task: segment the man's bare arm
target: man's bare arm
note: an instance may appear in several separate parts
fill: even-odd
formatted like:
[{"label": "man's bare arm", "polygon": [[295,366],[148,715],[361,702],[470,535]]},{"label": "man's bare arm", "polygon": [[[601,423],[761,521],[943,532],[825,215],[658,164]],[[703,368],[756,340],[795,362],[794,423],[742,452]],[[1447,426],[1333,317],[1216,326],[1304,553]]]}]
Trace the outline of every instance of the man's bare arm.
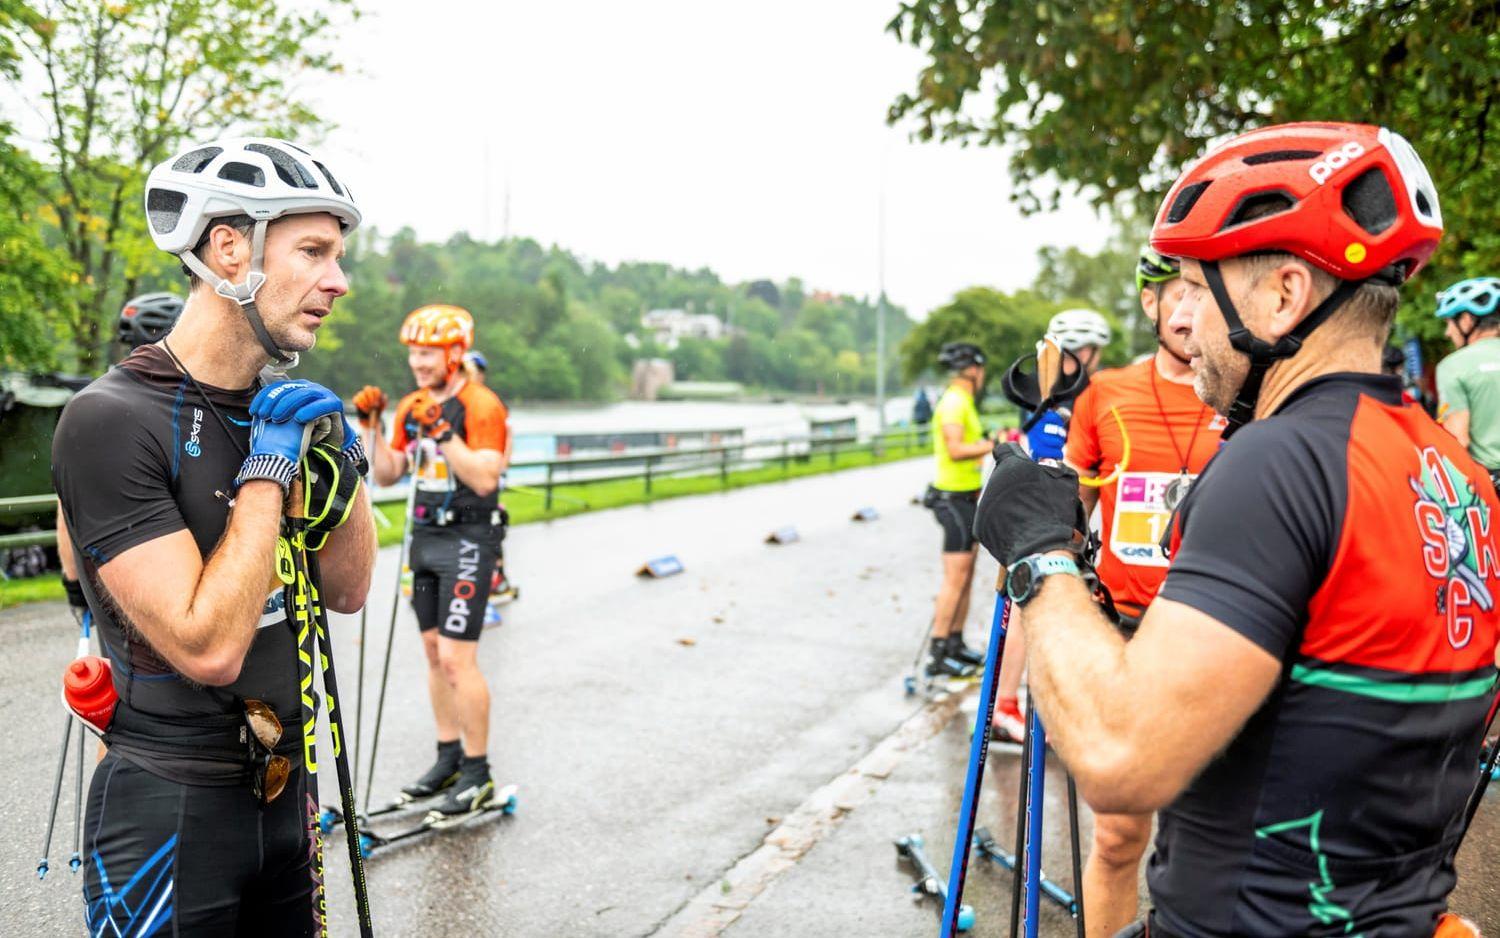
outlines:
[{"label": "man's bare arm", "polygon": [[1058,574],[1047,578],[1022,615],[1027,629],[1030,678],[1051,743],[1075,775],[1084,798],[1098,811],[1145,814],[1171,802],[1216,754],[1232,740],[1273,689],[1281,671],[1280,663],[1266,651],[1212,618],[1184,604],[1158,599],[1150,606],[1138,633],[1128,644],[1100,612],[1082,580]]},{"label": "man's bare arm", "polygon": [[944,423],[941,427],[944,444],[950,458],[955,461],[964,461],[980,459],[990,454],[995,446],[993,440],[987,438],[971,443],[963,442],[964,426],[957,423]]},{"label": "man's bare arm", "polygon": [[492,449],[471,449],[460,437],[454,436],[439,446],[451,471],[460,481],[482,497],[490,494],[498,489],[500,477],[504,467],[504,457],[499,451]]},{"label": "man's bare arm", "polygon": [[362,486],[345,524],[330,535],[319,555],[324,604],[333,611],[347,614],[359,611],[366,601],[378,549],[378,543],[367,486]]},{"label": "man's bare arm", "polygon": [[1442,425],[1466,450],[1470,445],[1471,441],[1470,430],[1470,411],[1465,410],[1447,414],[1442,421]]},{"label": "man's bare arm", "polygon": [[241,485],[224,535],[205,562],[190,531],[182,530],[132,547],[98,568],[103,585],[129,621],[172,666],[190,680],[219,687],[233,682],[238,676],[260,620],[265,599],[275,581],[275,548],[283,511],[283,492],[276,482],[254,480]]},{"label": "man's bare arm", "polygon": [[400,479],[407,471],[407,458],[405,453],[391,448],[387,442],[382,427],[377,423],[372,435],[366,437],[369,452],[367,454],[371,462],[372,477],[376,484],[383,486],[391,485]]}]

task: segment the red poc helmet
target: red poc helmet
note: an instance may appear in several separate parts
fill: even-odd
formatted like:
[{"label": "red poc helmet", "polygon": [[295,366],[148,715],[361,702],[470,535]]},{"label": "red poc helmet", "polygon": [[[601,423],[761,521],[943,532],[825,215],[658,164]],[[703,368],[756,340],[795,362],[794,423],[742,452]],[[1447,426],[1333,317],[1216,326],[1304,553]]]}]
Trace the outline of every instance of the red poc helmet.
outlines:
[{"label": "red poc helmet", "polygon": [[1387,269],[1397,283],[1406,280],[1427,263],[1443,232],[1437,191],[1423,162],[1405,138],[1387,128],[1350,123],[1291,123],[1245,133],[1208,152],[1181,175],[1167,195],[1155,219],[1150,240],[1152,247],[1165,255],[1212,261],[1259,251],[1286,251],[1302,258],[1341,280],[1363,280]]}]

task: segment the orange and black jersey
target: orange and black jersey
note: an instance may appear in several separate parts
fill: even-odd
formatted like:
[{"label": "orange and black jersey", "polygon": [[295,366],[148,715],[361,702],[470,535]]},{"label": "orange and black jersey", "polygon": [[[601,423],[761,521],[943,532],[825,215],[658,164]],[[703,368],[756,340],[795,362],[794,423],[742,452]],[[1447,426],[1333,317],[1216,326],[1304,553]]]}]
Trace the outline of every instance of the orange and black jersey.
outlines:
[{"label": "orange and black jersey", "polygon": [[[412,404],[420,392],[414,392],[402,398],[396,408],[391,447],[405,452],[417,467],[415,503],[424,508],[466,513],[497,508],[498,491],[482,497],[452,474],[438,446],[430,440],[424,438],[410,415]],[[508,433],[508,412],[494,391],[466,380],[456,393],[441,404],[442,412],[457,436],[471,449],[505,452]]]},{"label": "orange and black jersey", "polygon": [[1430,936],[1455,880],[1451,857],[1459,816],[1474,781],[1484,717],[1495,689],[1500,584],[1494,531],[1496,493],[1486,473],[1418,407],[1404,403],[1397,378],[1338,373],[1299,388],[1277,414],[1246,426],[1206,468],[1179,510],[1172,537],[1172,564],[1160,595],[1202,611],[1282,661],[1284,678],[1236,738],[1160,817],[1160,830],[1147,876],[1162,931],[1186,937],[1244,935]]}]

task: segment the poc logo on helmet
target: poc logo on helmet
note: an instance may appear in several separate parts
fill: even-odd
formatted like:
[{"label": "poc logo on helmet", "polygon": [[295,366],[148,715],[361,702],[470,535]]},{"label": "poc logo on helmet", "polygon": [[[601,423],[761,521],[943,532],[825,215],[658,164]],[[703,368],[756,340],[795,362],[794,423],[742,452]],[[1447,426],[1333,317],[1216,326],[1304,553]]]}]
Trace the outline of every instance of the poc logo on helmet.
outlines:
[{"label": "poc logo on helmet", "polygon": [[1313,163],[1308,170],[1312,179],[1320,185],[1326,182],[1334,173],[1365,152],[1363,145],[1354,141],[1350,141],[1324,155],[1321,159]]}]

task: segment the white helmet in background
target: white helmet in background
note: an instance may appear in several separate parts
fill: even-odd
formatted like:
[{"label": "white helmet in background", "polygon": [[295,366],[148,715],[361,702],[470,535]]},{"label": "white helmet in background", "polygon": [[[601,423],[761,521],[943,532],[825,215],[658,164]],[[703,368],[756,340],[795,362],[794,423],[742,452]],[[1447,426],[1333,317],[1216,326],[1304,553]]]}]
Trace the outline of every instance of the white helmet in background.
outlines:
[{"label": "white helmet in background", "polygon": [[1102,348],[1108,345],[1112,337],[1112,330],[1107,320],[1098,312],[1087,309],[1072,309],[1059,312],[1048,322],[1047,333],[1055,337],[1063,350],[1074,351],[1090,346]]},{"label": "white helmet in background", "polygon": [[[145,205],[149,230],[157,247],[178,257],[188,269],[214,287],[216,293],[239,304],[264,350],[283,365],[296,359],[274,345],[255,306],[255,296],[265,280],[263,269],[265,229],[269,222],[289,214],[328,213],[335,217],[346,234],[358,226],[362,217],[351,193],[316,156],[298,145],[272,138],[228,138],[190,147],[156,166],[149,174],[145,189]],[[243,284],[233,284],[215,275],[193,252],[214,221],[239,215],[249,216],[255,222],[250,269]]]}]

